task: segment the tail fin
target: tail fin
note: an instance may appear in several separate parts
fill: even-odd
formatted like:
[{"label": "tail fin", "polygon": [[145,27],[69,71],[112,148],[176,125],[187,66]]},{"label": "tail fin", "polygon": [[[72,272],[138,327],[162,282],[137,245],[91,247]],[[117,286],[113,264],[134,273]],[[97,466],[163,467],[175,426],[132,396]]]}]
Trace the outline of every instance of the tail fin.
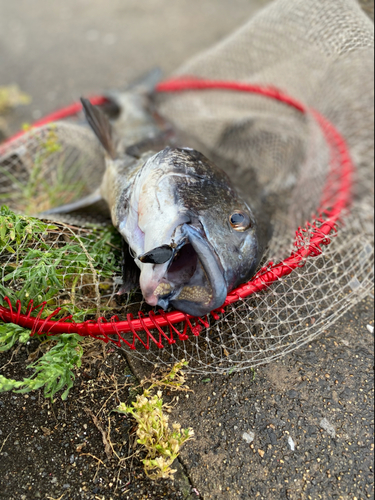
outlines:
[{"label": "tail fin", "polygon": [[[143,113],[148,107],[148,103],[147,98],[150,98],[154,92],[157,85],[160,81],[162,76],[162,71],[158,68],[154,68],[131,83],[123,88],[107,90],[105,94],[112,106],[111,110],[117,118],[121,115],[122,111],[129,106],[129,96],[133,96],[130,102],[135,103],[140,107],[143,108]],[[143,97],[142,101],[138,100]]]},{"label": "tail fin", "polygon": [[162,73],[161,68],[155,67],[135,80],[124,89],[126,91],[131,91],[139,93],[150,94],[155,90],[155,88],[162,78]]}]

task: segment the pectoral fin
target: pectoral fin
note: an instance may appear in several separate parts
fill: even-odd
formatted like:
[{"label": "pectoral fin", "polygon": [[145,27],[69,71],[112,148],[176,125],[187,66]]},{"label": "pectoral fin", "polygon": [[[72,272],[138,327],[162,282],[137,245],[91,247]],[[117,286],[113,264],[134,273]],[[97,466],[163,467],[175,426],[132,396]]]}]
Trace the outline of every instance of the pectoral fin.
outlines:
[{"label": "pectoral fin", "polygon": [[91,194],[81,199],[71,203],[53,208],[38,214],[39,216],[48,215],[75,213],[78,215],[88,215],[92,216],[96,214],[102,216],[106,217],[110,217],[109,209],[107,204],[100,194],[100,187]]}]

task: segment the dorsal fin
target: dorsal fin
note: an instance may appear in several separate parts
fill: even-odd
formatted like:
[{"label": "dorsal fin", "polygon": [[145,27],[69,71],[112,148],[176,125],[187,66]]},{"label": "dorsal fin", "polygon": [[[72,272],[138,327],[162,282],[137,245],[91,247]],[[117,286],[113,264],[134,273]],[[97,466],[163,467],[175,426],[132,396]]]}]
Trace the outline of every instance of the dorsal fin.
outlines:
[{"label": "dorsal fin", "polygon": [[88,123],[89,124],[102,145],[112,159],[114,159],[117,157],[116,150],[113,139],[112,134],[112,128],[110,123],[108,119],[104,113],[98,108],[92,105],[88,99],[81,98],[82,103],[84,112]]}]

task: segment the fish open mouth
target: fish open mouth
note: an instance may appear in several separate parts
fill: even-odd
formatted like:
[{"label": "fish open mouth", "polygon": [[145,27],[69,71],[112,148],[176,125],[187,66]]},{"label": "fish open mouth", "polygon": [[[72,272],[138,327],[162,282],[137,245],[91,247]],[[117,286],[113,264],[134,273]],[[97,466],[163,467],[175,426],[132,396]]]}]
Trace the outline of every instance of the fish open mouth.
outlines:
[{"label": "fish open mouth", "polygon": [[157,301],[157,305],[165,309],[170,306],[194,316],[202,316],[222,305],[226,298],[227,288],[222,268],[219,259],[205,237],[200,231],[190,224],[185,224],[181,227],[184,239],[171,260],[166,264],[165,273],[154,290],[152,300],[146,300],[150,303]]},{"label": "fish open mouth", "polygon": [[185,283],[190,281],[196,271],[198,263],[198,256],[194,249],[190,243],[187,243],[179,249],[175,255],[173,260],[167,272],[167,280],[172,283]]}]

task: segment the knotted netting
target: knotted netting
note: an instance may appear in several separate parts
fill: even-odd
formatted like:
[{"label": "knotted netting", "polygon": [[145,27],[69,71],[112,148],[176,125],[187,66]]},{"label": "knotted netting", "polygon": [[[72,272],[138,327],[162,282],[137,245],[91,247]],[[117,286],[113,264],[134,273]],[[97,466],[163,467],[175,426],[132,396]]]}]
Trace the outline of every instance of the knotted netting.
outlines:
[{"label": "knotted netting", "polygon": [[[200,320],[175,312],[150,311],[137,291],[120,298],[115,295],[121,284],[121,275],[118,236],[101,221],[93,227],[88,223],[99,222],[98,213],[59,222],[50,221],[43,227],[24,221],[19,233],[12,233],[12,215],[2,212],[9,223],[2,238],[0,292],[3,302],[0,319],[28,327],[35,333],[75,332],[100,338],[131,349],[133,355],[151,363],[172,363],[183,358],[189,360],[189,369],[200,373],[227,372],[268,362],[309,342],[335,322],[341,315],[373,290],[373,138],[374,124],[373,45],[374,25],[354,0],[323,1],[277,0],[225,40],[182,66],[172,78],[157,87],[156,104],[159,113],[191,140],[193,145],[226,169],[232,180],[256,212],[264,252],[261,265],[254,279],[229,295],[223,308]],[[2,147],[0,161],[1,195],[12,210],[34,213],[35,205],[27,205],[39,195],[38,204],[59,205],[88,193],[97,185],[104,169],[103,156],[90,132],[82,126],[78,114],[72,124],[77,130],[72,134],[61,121],[32,130]],[[41,266],[40,280],[35,280],[29,269]],[[61,171],[69,173],[69,188],[62,179]]]}]

